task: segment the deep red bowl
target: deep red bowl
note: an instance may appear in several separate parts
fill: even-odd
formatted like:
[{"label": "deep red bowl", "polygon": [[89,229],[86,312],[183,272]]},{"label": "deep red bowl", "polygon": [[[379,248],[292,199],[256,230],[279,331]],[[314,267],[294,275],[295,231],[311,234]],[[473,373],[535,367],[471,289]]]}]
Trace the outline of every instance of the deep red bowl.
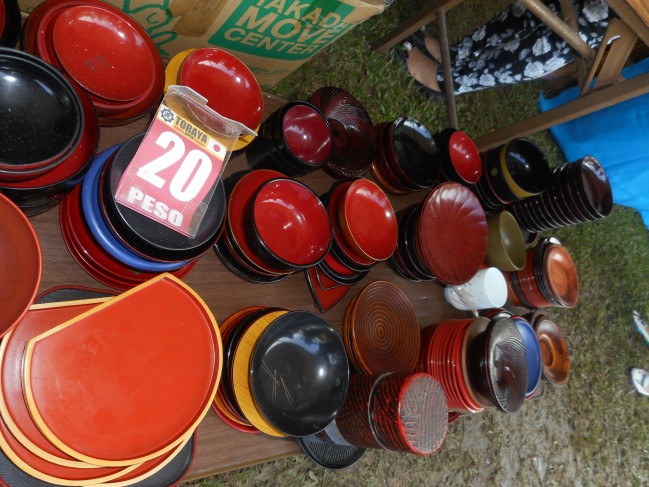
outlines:
[{"label": "deep red bowl", "polygon": [[389,199],[381,189],[374,183],[366,179],[356,179],[347,189],[343,200],[338,210],[338,215],[341,228],[347,242],[358,254],[367,258],[379,261],[388,259],[393,253],[397,243],[398,232],[395,214]]},{"label": "deep red bowl", "polygon": [[326,209],[318,197],[306,185],[291,179],[280,178],[264,183],[255,194],[247,211],[250,212],[243,218],[248,218],[253,232],[249,242],[258,251],[263,249],[282,264],[302,268],[314,265],[324,258],[331,245],[331,227]]},{"label": "deep red bowl", "polygon": [[474,184],[478,182],[482,174],[482,163],[480,154],[474,142],[466,133],[450,128],[435,134],[434,137],[440,146],[443,157],[442,160],[442,169],[447,179],[465,184]]},{"label": "deep red bowl", "polygon": [[331,152],[333,145],[333,137],[330,126],[322,114],[315,108],[305,104],[299,104],[288,109],[282,118],[282,133],[287,146],[292,153],[300,160],[311,165],[319,165],[326,162]]}]

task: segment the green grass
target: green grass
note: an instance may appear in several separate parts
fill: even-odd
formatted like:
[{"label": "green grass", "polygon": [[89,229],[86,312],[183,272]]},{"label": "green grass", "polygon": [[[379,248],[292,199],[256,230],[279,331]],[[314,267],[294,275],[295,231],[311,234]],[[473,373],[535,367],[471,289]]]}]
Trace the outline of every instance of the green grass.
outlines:
[{"label": "green grass", "polygon": [[[552,232],[570,250],[580,274],[580,302],[575,309],[549,309],[565,333],[571,353],[572,373],[568,386],[559,390],[546,387],[544,396],[527,404],[514,416],[492,411],[461,419],[451,427],[439,453],[428,458],[370,450],[359,463],[341,473],[322,470],[301,455],[187,484],[208,487],[227,485],[440,485],[640,485],[649,483],[649,399],[634,392],[629,381],[630,366],[649,367],[649,355],[632,328],[630,312],[634,308],[649,317],[649,242],[647,230],[636,211],[618,206],[610,217],[598,222],[565,228]],[[430,100],[417,89],[390,52],[379,54],[369,51],[369,44],[418,10],[426,1],[399,0],[386,12],[363,23],[280,83],[272,92],[288,99],[304,99],[321,86],[332,85],[346,89],[364,104],[376,122],[393,120],[400,115],[412,115],[434,131],[446,127],[445,106]],[[540,83],[512,86],[457,97],[460,128],[474,137],[536,113]],[[448,15],[450,37],[458,40],[508,1],[468,2]],[[547,132],[532,137],[546,152],[553,166],[563,162],[561,153]]]}]

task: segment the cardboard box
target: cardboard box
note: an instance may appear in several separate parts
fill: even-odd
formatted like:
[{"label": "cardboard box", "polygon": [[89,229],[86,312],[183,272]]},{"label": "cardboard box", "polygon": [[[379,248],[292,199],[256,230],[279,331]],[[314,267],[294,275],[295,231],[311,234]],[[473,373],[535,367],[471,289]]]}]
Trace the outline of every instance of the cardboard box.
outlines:
[{"label": "cardboard box", "polygon": [[[271,87],[298,67],[319,51],[371,16],[381,13],[385,7],[384,0],[241,0],[107,0],[138,20],[151,36],[163,57],[169,58],[185,49],[209,46],[224,48],[244,61],[255,75],[263,89]],[[28,12],[41,2],[37,0],[19,0],[22,9]]]}]

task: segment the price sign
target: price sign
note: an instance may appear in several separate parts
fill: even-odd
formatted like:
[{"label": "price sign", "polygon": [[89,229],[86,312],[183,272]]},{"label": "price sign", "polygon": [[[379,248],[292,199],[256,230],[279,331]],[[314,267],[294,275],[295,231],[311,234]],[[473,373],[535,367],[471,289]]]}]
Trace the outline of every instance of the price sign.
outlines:
[{"label": "price sign", "polygon": [[204,132],[195,124],[165,106],[161,106],[138,150],[120,180],[115,197],[119,203],[187,236],[193,236],[204,214],[222,168],[227,152],[224,146]]}]

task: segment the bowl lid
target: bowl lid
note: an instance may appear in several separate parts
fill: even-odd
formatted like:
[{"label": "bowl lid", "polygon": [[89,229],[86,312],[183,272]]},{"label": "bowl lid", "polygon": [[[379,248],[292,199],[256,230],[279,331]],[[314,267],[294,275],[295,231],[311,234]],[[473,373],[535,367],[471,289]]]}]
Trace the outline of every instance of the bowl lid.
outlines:
[{"label": "bowl lid", "polygon": [[417,242],[423,262],[433,275],[446,284],[457,285],[467,282],[477,273],[484,261],[487,250],[488,229],[485,212],[476,196],[467,188],[457,183],[444,183],[433,190],[424,202],[417,228]]}]

